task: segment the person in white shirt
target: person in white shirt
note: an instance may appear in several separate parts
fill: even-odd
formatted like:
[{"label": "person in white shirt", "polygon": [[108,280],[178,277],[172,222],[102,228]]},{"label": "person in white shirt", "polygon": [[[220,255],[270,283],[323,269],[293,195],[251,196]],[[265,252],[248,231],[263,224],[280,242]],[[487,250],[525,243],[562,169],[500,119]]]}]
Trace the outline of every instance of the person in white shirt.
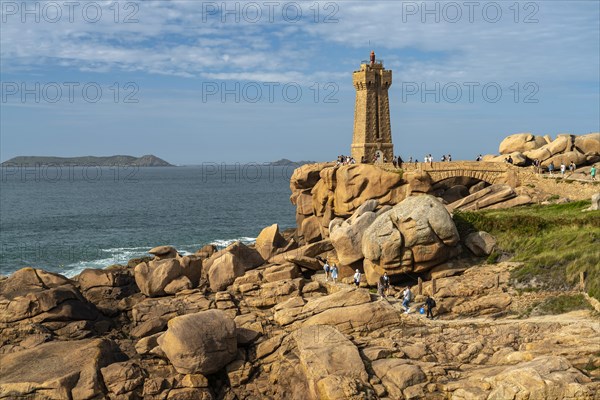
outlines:
[{"label": "person in white shirt", "polygon": [[359,270],[357,268],[356,271],[354,275],[354,284],[358,287],[360,283],[361,278],[361,274]]},{"label": "person in white shirt", "polygon": [[405,310],[405,313],[409,313],[410,311],[410,309],[409,304],[412,299],[412,292],[411,292],[409,287],[406,287],[403,293],[403,301],[402,305]]}]

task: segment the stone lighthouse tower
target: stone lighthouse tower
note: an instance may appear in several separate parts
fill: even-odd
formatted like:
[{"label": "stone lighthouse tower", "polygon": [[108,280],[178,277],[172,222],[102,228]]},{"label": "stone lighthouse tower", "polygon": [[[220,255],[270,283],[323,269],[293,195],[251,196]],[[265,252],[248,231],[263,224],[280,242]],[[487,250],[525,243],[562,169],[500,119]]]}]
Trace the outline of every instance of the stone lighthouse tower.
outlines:
[{"label": "stone lighthouse tower", "polygon": [[391,136],[388,90],[392,83],[392,71],[383,68],[383,60],[376,60],[373,50],[369,61],[362,61],[360,70],[353,72],[353,84],[356,89],[356,100],[355,105],[353,139],[351,150],[352,157],[358,161],[363,159],[367,162],[372,162],[377,158],[378,162],[386,161],[391,162],[393,157],[393,146]]}]

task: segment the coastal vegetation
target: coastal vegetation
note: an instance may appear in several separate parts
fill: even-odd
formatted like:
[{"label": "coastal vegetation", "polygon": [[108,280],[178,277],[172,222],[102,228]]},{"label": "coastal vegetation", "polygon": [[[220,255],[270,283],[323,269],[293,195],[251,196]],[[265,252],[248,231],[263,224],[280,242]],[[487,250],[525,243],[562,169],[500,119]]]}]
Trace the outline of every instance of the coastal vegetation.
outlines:
[{"label": "coastal vegetation", "polygon": [[583,211],[590,206],[590,201],[577,201],[564,204],[526,206],[499,210],[456,212],[454,218],[461,235],[481,230],[491,233],[498,241],[495,259],[500,257],[522,262],[522,266],[511,271],[511,278],[517,286],[537,288],[548,290],[569,290],[579,284],[580,271],[584,273],[587,293],[600,300],[600,211]]}]

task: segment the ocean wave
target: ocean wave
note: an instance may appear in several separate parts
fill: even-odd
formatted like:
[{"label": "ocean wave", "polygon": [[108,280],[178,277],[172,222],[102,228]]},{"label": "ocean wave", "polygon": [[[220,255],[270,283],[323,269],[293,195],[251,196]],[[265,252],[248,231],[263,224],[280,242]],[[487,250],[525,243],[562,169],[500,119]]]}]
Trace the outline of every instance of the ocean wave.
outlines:
[{"label": "ocean wave", "polygon": [[239,241],[245,244],[250,244],[255,242],[257,238],[253,237],[238,237],[240,238],[230,239],[217,239],[210,243],[211,244],[215,245],[219,250],[225,248],[230,245],[237,241]]},{"label": "ocean wave", "polygon": [[[86,269],[102,269],[115,264],[126,265],[130,259],[149,256],[148,250],[152,247],[144,246],[136,247],[121,247],[102,249],[100,251],[108,256],[100,258],[86,261],[80,261],[61,266],[64,275],[71,278],[79,274]],[[209,243],[216,246],[219,250],[224,248],[237,241],[240,241],[245,244],[250,244],[255,242],[256,238],[252,237],[239,237],[232,239],[217,239]],[[195,251],[201,248],[205,244],[195,243],[193,244],[173,245],[182,256],[194,254]],[[193,250],[184,250],[186,249],[195,249]]]}]

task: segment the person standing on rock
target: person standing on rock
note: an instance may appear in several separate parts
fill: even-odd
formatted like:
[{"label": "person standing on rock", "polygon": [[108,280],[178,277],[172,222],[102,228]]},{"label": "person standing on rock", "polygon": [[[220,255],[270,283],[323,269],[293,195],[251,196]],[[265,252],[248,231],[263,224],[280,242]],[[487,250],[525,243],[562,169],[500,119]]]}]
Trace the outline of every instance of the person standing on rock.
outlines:
[{"label": "person standing on rock", "polygon": [[541,172],[540,163],[539,159],[535,159],[534,162],[535,172],[538,174],[542,173]]},{"label": "person standing on rock", "polygon": [[550,175],[552,176],[553,174],[553,172],[555,168],[554,163],[553,164],[552,160],[548,166],[548,170]]},{"label": "person standing on rock", "polygon": [[358,287],[360,285],[361,275],[360,271],[357,268],[356,271],[354,275],[354,284]]},{"label": "person standing on rock", "polygon": [[561,177],[562,175],[563,177],[566,171],[566,166],[563,161],[560,166]]},{"label": "person standing on rock", "polygon": [[325,281],[327,282],[329,277],[330,269],[330,265],[329,265],[327,260],[326,260],[323,269],[324,267],[325,275]]},{"label": "person standing on rock", "polygon": [[389,282],[389,277],[385,271],[383,277],[382,275],[384,287],[385,292],[385,296],[388,296],[389,294],[390,283]]},{"label": "person standing on rock", "polygon": [[335,283],[337,283],[338,273],[338,269],[336,265],[332,263],[331,272],[332,281]]},{"label": "person standing on rock", "polygon": [[575,163],[572,160],[569,165],[569,170],[572,174],[575,171],[576,167]]},{"label": "person standing on rock", "polygon": [[377,290],[379,297],[380,295],[380,300],[383,300],[385,297],[384,290],[385,292],[385,283],[383,275],[382,277],[381,275],[377,283]]},{"label": "person standing on rock", "polygon": [[434,318],[433,316],[432,309],[436,307],[436,303],[435,300],[428,295],[427,294],[427,298],[425,302],[426,308],[426,317],[429,318],[433,319]]},{"label": "person standing on rock", "polygon": [[592,165],[591,170],[590,168],[590,172],[591,180],[593,181],[597,180],[595,179],[596,175],[596,169],[595,165]]},{"label": "person standing on rock", "polygon": [[412,292],[411,292],[409,287],[406,287],[403,293],[403,301],[402,306],[405,310],[406,315],[407,314],[411,311],[410,310],[409,304],[412,298]]}]

